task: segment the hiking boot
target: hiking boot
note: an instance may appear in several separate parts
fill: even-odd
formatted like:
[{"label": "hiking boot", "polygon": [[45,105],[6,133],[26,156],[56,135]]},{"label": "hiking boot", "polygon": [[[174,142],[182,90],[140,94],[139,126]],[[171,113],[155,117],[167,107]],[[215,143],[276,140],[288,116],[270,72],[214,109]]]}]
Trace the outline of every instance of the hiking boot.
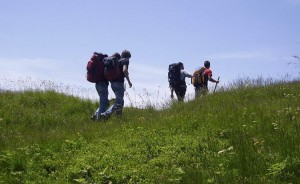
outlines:
[{"label": "hiking boot", "polygon": [[91,116],[91,120],[96,121],[97,119],[97,114],[94,114]]},{"label": "hiking boot", "polygon": [[110,116],[110,114],[106,113],[101,113],[99,119],[104,120],[108,120]]},{"label": "hiking boot", "polygon": [[122,109],[118,109],[117,111],[116,109],[116,114],[118,117],[122,116]]},{"label": "hiking boot", "polygon": [[115,106],[114,106],[113,110],[115,111],[117,116],[120,117],[122,114],[122,105],[118,104]]}]

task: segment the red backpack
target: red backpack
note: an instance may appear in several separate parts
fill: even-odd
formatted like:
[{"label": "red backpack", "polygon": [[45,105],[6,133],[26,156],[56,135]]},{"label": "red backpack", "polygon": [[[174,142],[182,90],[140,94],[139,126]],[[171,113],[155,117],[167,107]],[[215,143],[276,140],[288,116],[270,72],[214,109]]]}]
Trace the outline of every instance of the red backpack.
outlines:
[{"label": "red backpack", "polygon": [[105,81],[104,72],[104,68],[103,59],[108,56],[103,54],[95,52],[88,63],[87,64],[87,73],[86,77],[87,81],[92,82],[90,83],[95,83],[103,81]]}]

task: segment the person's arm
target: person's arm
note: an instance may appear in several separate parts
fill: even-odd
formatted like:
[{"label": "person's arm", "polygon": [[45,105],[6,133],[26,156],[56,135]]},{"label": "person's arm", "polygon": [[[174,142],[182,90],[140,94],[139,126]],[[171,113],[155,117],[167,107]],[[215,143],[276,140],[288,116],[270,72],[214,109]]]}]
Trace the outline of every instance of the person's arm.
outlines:
[{"label": "person's arm", "polygon": [[192,78],[192,75],[189,73],[185,71],[185,77]]},{"label": "person's arm", "polygon": [[183,71],[184,78],[185,77],[191,78],[191,85],[192,83],[192,75],[185,71]]},{"label": "person's arm", "polygon": [[219,80],[216,80],[214,79],[210,76],[208,76],[208,79],[210,82],[219,83]]},{"label": "person's arm", "polygon": [[129,87],[130,89],[132,86],[132,84],[129,77],[128,66],[129,65],[125,65],[123,66],[123,70],[126,80],[128,81]]},{"label": "person's arm", "polygon": [[219,83],[219,81],[212,78],[212,71],[210,69],[206,69],[208,70],[205,70],[205,74],[207,74],[208,78],[208,79],[210,82]]},{"label": "person's arm", "polygon": [[192,78],[192,75],[187,72],[183,70],[183,71],[180,72],[182,73],[184,77]]}]

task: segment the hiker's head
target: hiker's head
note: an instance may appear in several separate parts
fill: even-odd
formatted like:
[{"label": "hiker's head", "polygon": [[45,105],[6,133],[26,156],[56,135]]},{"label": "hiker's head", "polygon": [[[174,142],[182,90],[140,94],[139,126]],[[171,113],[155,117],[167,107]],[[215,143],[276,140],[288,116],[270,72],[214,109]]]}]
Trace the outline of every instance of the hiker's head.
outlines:
[{"label": "hiker's head", "polygon": [[127,59],[131,58],[131,54],[128,50],[124,50],[123,52],[122,50],[121,57],[123,58],[127,58]]},{"label": "hiker's head", "polygon": [[181,70],[182,69],[183,71],[184,67],[184,66],[182,62],[179,62],[178,64]]},{"label": "hiker's head", "polygon": [[117,53],[115,53],[111,56],[114,57],[118,59],[122,58],[121,57],[121,55],[120,54],[116,52]]},{"label": "hiker's head", "polygon": [[205,61],[204,64],[205,69],[206,68],[210,68],[210,62],[209,61]]}]

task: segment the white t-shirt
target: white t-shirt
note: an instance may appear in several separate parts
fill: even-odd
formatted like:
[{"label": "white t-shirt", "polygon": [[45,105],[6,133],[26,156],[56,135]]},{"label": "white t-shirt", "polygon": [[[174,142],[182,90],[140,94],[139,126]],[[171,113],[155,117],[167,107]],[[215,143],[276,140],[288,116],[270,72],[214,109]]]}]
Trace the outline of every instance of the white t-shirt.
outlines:
[{"label": "white t-shirt", "polygon": [[185,77],[191,78],[193,76],[184,70],[181,70],[180,73],[180,78],[183,82],[185,79]]}]

